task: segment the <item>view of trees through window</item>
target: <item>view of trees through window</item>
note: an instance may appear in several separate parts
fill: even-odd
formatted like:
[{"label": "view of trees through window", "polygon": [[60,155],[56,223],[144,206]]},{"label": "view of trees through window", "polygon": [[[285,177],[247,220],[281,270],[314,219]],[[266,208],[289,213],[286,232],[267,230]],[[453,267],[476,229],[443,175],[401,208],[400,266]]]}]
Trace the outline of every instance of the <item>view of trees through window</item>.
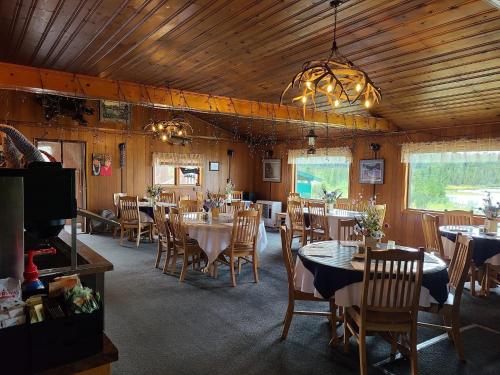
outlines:
[{"label": "view of trees through window", "polygon": [[332,191],[338,189],[342,190],[342,197],[348,197],[349,169],[350,163],[307,164],[302,164],[298,163],[296,166],[295,191],[305,198],[319,199],[323,198],[323,194],[322,187],[324,186],[328,191]]},{"label": "view of trees through window", "polygon": [[466,162],[417,162],[410,163],[408,208],[442,211],[446,209],[474,210],[475,214],[482,214],[479,208],[483,206],[483,199],[486,195],[486,191],[491,192],[493,202],[500,201],[500,163],[496,161],[471,161]]}]

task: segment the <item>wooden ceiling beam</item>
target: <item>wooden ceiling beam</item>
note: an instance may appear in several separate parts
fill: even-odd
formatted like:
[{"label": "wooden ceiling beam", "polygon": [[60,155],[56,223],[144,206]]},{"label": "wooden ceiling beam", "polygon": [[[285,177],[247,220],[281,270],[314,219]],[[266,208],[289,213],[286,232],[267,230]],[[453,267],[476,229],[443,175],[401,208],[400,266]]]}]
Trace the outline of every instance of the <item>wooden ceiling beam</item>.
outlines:
[{"label": "wooden ceiling beam", "polygon": [[223,114],[249,118],[267,119],[277,121],[335,127],[340,128],[376,131],[392,131],[398,128],[384,118],[355,115],[346,115],[330,112],[324,112],[307,110],[304,114],[301,108],[297,107],[217,96],[129,82],[112,80],[91,76],[5,63],[0,63],[0,88],[59,95],[78,97],[89,99],[100,99],[126,102],[138,105],[149,106],[194,112]]}]

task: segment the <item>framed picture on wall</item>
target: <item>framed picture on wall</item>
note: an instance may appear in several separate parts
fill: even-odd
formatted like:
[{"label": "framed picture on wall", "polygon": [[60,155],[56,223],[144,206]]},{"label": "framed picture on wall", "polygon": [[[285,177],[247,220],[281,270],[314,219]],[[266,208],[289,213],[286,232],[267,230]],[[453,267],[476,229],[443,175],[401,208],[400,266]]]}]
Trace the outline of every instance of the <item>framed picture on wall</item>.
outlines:
[{"label": "framed picture on wall", "polygon": [[105,100],[100,100],[100,122],[120,122],[124,124],[129,124],[130,120],[131,112],[131,106],[129,103],[113,101]]},{"label": "framed picture on wall", "polygon": [[92,156],[92,176],[112,176],[112,161],[111,156],[107,154],[93,153]]},{"label": "framed picture on wall", "polygon": [[263,181],[266,182],[277,182],[277,183],[281,182],[281,159],[264,159],[263,162]]},{"label": "framed picture on wall", "polygon": [[360,172],[359,183],[364,184],[384,184],[384,159],[366,159],[364,160],[360,160]]},{"label": "framed picture on wall", "polygon": [[219,171],[219,166],[220,168],[219,162],[213,161],[209,161],[209,171]]}]

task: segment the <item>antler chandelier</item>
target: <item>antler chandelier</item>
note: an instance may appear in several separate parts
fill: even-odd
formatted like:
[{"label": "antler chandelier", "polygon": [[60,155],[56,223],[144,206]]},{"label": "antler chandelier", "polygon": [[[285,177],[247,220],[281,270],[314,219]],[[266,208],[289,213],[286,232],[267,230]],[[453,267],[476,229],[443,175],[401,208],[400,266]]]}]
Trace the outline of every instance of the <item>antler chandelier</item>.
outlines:
[{"label": "antler chandelier", "polygon": [[158,139],[163,142],[167,142],[171,144],[181,145],[185,145],[191,141],[192,127],[184,118],[180,117],[174,117],[173,119],[169,120],[152,121],[144,127],[145,130],[149,130],[153,133],[153,137]]},{"label": "antler chandelier", "polygon": [[303,66],[302,71],[295,75],[281,95],[280,102],[281,104],[284,96],[290,88],[295,88],[301,91],[302,94],[293,98],[292,102],[299,101],[302,103],[304,114],[307,105],[311,102],[316,109],[316,96],[319,94],[323,95],[328,101],[332,108],[336,108],[343,102],[347,102],[351,105],[361,98],[365,107],[369,108],[374,104],[380,102],[381,98],[380,90],[376,88],[365,72],[356,66],[349,60],[339,52],[336,41],[337,17],[337,7],[348,0],[334,0],[329,3],[334,9],[334,34],[332,47],[330,55],[327,60],[306,61]]}]

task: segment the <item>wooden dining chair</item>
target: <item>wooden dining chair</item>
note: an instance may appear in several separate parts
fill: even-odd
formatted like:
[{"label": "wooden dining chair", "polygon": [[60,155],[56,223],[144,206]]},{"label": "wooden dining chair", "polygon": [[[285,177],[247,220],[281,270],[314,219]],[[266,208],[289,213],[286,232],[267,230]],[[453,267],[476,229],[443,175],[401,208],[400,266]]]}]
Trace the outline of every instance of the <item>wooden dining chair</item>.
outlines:
[{"label": "wooden dining chair", "polygon": [[481,295],[488,297],[490,294],[490,285],[496,285],[500,284],[500,265],[494,265],[489,263],[485,263],[483,277],[481,283]]},{"label": "wooden dining chair", "polygon": [[183,215],[181,209],[171,208],[169,214],[169,227],[171,231],[173,247],[171,272],[174,273],[176,269],[177,257],[182,254],[183,258],[183,263],[181,272],[179,282],[183,282],[190,263],[195,267],[195,263],[199,265],[203,250],[198,245],[197,241],[188,237],[185,231]]},{"label": "wooden dining chair", "polygon": [[200,206],[198,201],[196,200],[182,200],[178,202],[178,207],[181,213],[182,212],[196,212],[200,211]]},{"label": "wooden dining chair", "polygon": [[155,268],[158,268],[161,260],[162,254],[166,252],[166,256],[163,269],[165,273],[170,259],[173,246],[172,240],[170,235],[170,231],[168,227],[168,221],[166,218],[165,208],[161,206],[155,206],[153,211],[154,215],[154,221],[157,231],[158,237],[158,241],[157,254],[155,262]]},{"label": "wooden dining chair", "polygon": [[233,201],[229,204],[227,203],[223,206],[225,206],[225,213],[231,214],[233,215],[237,212],[243,210],[245,210],[245,202],[241,201]]},{"label": "wooden dining chair", "polygon": [[443,245],[439,231],[439,217],[434,215],[428,214],[422,214],[421,218],[424,237],[425,243],[425,250],[428,252],[433,252],[437,253],[440,258],[444,260],[447,260],[444,250]]},{"label": "wooden dining chair", "polygon": [[230,244],[228,248],[224,250],[222,254],[229,257],[229,263],[232,285],[234,288],[236,285],[235,261],[239,261],[242,258],[253,265],[254,280],[257,284],[259,282],[258,271],[258,264],[257,243],[260,221],[259,212],[255,210],[240,210],[235,213],[233,221],[233,225]]},{"label": "wooden dining chair", "polygon": [[354,210],[354,207],[351,201],[347,198],[340,198],[336,200],[335,204],[335,208],[342,210],[346,210],[350,211]]},{"label": "wooden dining chair", "polygon": [[[332,341],[336,342],[337,338],[336,326],[338,318],[336,312],[336,307],[334,299],[326,300],[321,298],[315,297],[313,293],[309,293],[296,289],[294,281],[295,279],[295,264],[290,245],[291,241],[291,231],[284,226],[281,226],[280,231],[283,257],[288,279],[288,305],[284,321],[283,329],[281,337],[281,340],[286,340],[290,326],[294,315],[301,315],[324,316],[330,318],[332,334]],[[295,301],[311,301],[324,303],[329,301],[330,311],[295,310]]]},{"label": "wooden dining chair", "polygon": [[448,270],[449,282],[449,295],[445,303],[442,305],[431,303],[430,307],[420,307],[421,311],[437,314],[443,318],[444,325],[440,325],[428,323],[420,322],[418,324],[425,327],[438,329],[448,332],[449,338],[453,340],[454,345],[460,359],[465,360],[463,347],[460,330],[460,304],[465,281],[466,281],[471,262],[473,251],[473,239],[458,233],[454,253]]},{"label": "wooden dining chair", "polygon": [[444,224],[447,225],[459,226],[464,225],[473,225],[473,211],[455,210],[444,210]]},{"label": "wooden dining chair", "polygon": [[125,233],[129,233],[129,237],[133,237],[134,233],[136,233],[136,246],[139,246],[141,235],[148,234],[150,241],[153,242],[153,219],[146,215],[141,215],[139,210],[138,197],[128,196],[123,196],[119,198],[120,208],[120,245],[123,245],[123,238]]},{"label": "wooden dining chair", "polygon": [[317,201],[309,200],[307,203],[310,225],[309,229],[310,241],[312,244],[315,240],[324,241],[329,240],[330,237],[329,232],[329,225],[328,221],[326,203],[323,201]]},{"label": "wooden dining chair", "polygon": [[233,191],[232,194],[232,200],[242,200],[243,198],[243,192],[241,191]]},{"label": "wooden dining chair", "polygon": [[337,236],[337,240],[340,241],[352,241],[358,240],[362,239],[360,238],[355,234],[354,229],[357,223],[355,219],[351,219],[342,219],[338,221]]},{"label": "wooden dining chair", "polygon": [[160,193],[160,197],[159,201],[161,202],[168,203],[172,203],[172,204],[176,202],[175,199],[175,192],[171,191],[173,192],[164,192]]},{"label": "wooden dining chair", "polygon": [[[366,336],[368,332],[384,333],[390,337],[391,345],[391,355],[394,355],[397,348],[409,355],[412,375],[417,375],[417,317],[422,278],[424,254],[423,247],[417,251],[410,251],[401,249],[381,250],[373,250],[367,248],[366,253],[361,305],[360,307],[348,307],[344,309],[344,350],[348,353],[350,335],[355,337],[359,344],[360,375],[367,375],[366,344]],[[407,335],[408,348],[396,342],[399,335]]]},{"label": "wooden dining chair", "polygon": [[301,201],[289,200],[287,206],[287,213],[289,220],[290,228],[292,233],[291,242],[295,238],[301,238],[301,246],[305,246],[307,243],[307,234],[310,228],[306,228],[304,217],[303,205]]},{"label": "wooden dining chair", "polygon": [[293,200],[300,201],[301,199],[300,193],[294,192],[290,192],[288,195],[287,201],[288,200]]},{"label": "wooden dining chair", "polygon": [[[127,196],[127,193],[114,193],[113,196],[113,201],[115,209],[115,211],[114,213],[117,221],[119,221],[120,215],[120,201],[119,203],[120,197]],[[116,237],[117,232],[119,228],[115,226],[113,229],[113,235],[112,233],[113,239]]]}]

